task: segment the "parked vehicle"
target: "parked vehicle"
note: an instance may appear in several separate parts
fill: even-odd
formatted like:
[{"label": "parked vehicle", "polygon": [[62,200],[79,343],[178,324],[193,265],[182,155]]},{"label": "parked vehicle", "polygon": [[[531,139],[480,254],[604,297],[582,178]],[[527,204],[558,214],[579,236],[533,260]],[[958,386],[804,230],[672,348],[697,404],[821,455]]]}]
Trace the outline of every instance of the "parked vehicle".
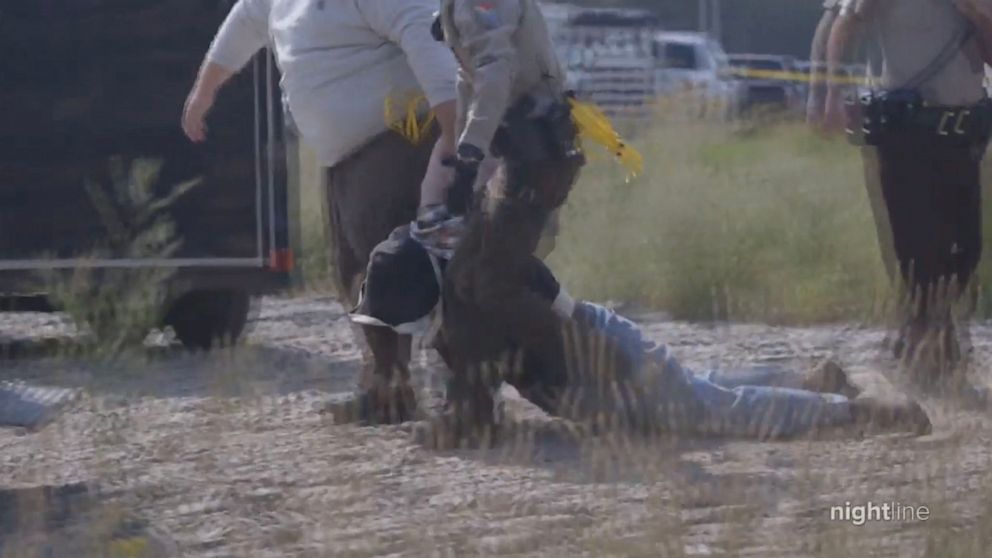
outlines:
[{"label": "parked vehicle", "polygon": [[543,4],[542,9],[546,18],[561,61],[567,72],[568,86],[581,96],[596,103],[610,114],[637,112],[647,108],[655,96],[654,61],[651,48],[652,38],[659,25],[658,16],[643,10],[584,8],[558,4]]},{"label": "parked vehicle", "polygon": [[590,99],[610,114],[637,113],[648,108],[656,96],[654,77],[654,60],[650,57],[637,54],[628,50],[600,46],[574,49],[569,53],[571,62],[568,66],[568,87],[576,92],[582,98]]},{"label": "parked vehicle", "polygon": [[[167,293],[166,320],[186,346],[209,348],[218,337],[237,337],[246,323],[250,296],[285,287],[292,262],[288,235],[293,218],[289,209],[282,117],[276,71],[270,57],[261,55],[223,90],[210,119],[210,139],[198,146],[184,138],[179,123],[185,96],[215,31],[232,4],[229,0],[107,0],[100,2],[25,1],[4,3],[0,20],[0,71],[4,84],[0,91],[0,278],[2,308],[52,309],[45,275],[92,269],[96,277],[105,270],[176,270],[161,288]],[[198,178],[203,182],[160,209],[168,219],[180,244],[165,255],[148,254],[120,243],[134,214],[113,192],[111,158],[118,158],[124,168],[138,159],[160,160],[162,168],[150,190],[162,197],[179,183]]]},{"label": "parked vehicle", "polygon": [[803,105],[803,97],[797,77],[800,73],[794,58],[789,56],[756,54],[731,54],[728,58],[734,76],[743,86],[741,90],[741,107],[744,112],[759,109],[771,109],[797,113]]},{"label": "parked vehicle", "polygon": [[739,108],[739,82],[730,79],[727,55],[720,43],[707,33],[693,32],[659,32],[655,34],[652,50],[656,61],[655,81],[657,93],[663,95],[669,94],[688,93],[702,101],[705,106],[715,108],[724,116],[731,117],[736,114]]}]

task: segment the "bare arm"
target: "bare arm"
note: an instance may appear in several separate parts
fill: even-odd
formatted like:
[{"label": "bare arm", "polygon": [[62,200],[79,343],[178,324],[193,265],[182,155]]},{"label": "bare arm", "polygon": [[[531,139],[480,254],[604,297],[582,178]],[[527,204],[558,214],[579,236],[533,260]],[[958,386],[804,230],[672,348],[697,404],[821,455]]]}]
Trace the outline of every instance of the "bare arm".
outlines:
[{"label": "bare arm", "polygon": [[182,127],[189,140],[202,143],[206,138],[206,117],[214,103],[217,93],[229,79],[241,69],[268,41],[268,0],[239,0],[232,8],[219,30],[201,66],[194,84],[185,102],[182,119]]},{"label": "bare arm", "polygon": [[455,145],[455,139],[457,136],[457,129],[456,125],[457,115],[457,104],[455,100],[446,101],[434,107],[433,109],[441,130],[441,137],[439,140],[447,156],[454,155]]},{"label": "bare arm", "polygon": [[851,15],[841,14],[834,23],[827,44],[827,76],[828,91],[837,92],[841,90],[845,84],[839,77],[844,66],[850,61],[849,57],[856,44],[861,38],[863,34],[863,24]]},{"label": "bare arm", "polygon": [[205,142],[207,129],[205,121],[207,114],[214,104],[217,92],[235,73],[215,63],[205,60],[199,72],[195,83],[188,96],[184,107],[182,121],[182,128],[189,139],[194,142]]},{"label": "bare arm", "polygon": [[826,64],[827,44],[832,28],[837,16],[837,10],[831,7],[825,9],[814,35],[810,51],[811,68],[810,73],[810,90],[807,102],[807,123],[817,125],[821,122],[823,117],[827,86],[825,75],[827,68]]},{"label": "bare arm", "polygon": [[981,50],[981,55],[986,64],[992,62],[992,1],[986,0],[952,0],[955,5],[975,27],[979,46]]},{"label": "bare arm", "polygon": [[825,104],[823,127],[827,132],[838,132],[843,130],[845,125],[844,102],[844,96],[846,84],[841,70],[849,61],[849,57],[864,35],[865,26],[864,21],[861,17],[845,10],[836,18],[827,43],[827,94]]},{"label": "bare arm", "polygon": [[434,107],[433,109],[441,130],[441,135],[435,144],[421,188],[420,206],[424,207],[440,205],[444,203],[446,190],[452,179],[451,170],[443,163],[455,154],[456,126],[456,116],[457,110],[455,101],[446,101]]}]

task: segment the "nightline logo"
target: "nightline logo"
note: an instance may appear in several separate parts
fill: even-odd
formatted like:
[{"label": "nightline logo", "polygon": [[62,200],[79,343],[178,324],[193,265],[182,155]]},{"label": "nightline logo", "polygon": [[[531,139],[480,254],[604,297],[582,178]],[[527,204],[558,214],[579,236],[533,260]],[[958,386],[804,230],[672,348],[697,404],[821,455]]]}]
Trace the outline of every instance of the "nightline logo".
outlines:
[{"label": "nightline logo", "polygon": [[907,505],[895,502],[853,504],[848,501],[844,505],[830,506],[830,521],[849,521],[856,526],[862,526],[869,522],[913,522],[929,520],[931,513],[927,505]]}]

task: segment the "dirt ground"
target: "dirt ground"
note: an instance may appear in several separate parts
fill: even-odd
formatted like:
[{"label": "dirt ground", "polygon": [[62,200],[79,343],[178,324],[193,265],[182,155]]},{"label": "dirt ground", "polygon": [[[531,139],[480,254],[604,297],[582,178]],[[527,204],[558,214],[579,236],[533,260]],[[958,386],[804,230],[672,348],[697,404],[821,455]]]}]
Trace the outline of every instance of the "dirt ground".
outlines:
[{"label": "dirt ground", "polygon": [[[184,556],[444,556],[467,555],[562,556],[987,556],[992,542],[992,422],[988,411],[969,410],[952,400],[925,400],[935,424],[934,434],[919,439],[898,435],[775,443],[622,439],[570,440],[522,435],[491,451],[431,452],[412,443],[408,427],[365,428],[336,424],[316,411],[324,401],[350,391],[361,358],[341,307],[328,297],[264,298],[243,347],[207,355],[191,355],[159,341],[139,355],[108,365],[60,355],[60,345],[71,344],[72,327],[59,315],[0,314],[1,377],[86,388],[79,404],[40,432],[0,430],[0,491],[81,483],[98,493],[105,507],[140,517],[171,540]],[[852,327],[780,328],[757,325],[706,326],[667,322],[659,316],[640,317],[653,337],[668,342],[686,363],[699,368],[759,363],[804,367],[824,356],[836,357],[868,391],[894,391],[884,372],[891,365],[879,357],[883,331]],[[929,521],[831,522],[830,507],[888,502],[929,508]],[[975,324],[973,336],[981,376],[992,353],[992,325]],[[417,367],[424,383],[437,386],[437,362],[422,354]],[[515,412],[533,412],[516,400]]]}]

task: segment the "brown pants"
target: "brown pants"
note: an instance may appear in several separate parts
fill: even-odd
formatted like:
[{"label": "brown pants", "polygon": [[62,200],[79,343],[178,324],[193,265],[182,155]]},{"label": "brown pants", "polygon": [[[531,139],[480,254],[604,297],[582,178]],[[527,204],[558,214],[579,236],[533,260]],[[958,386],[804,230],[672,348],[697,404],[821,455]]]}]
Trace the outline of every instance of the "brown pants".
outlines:
[{"label": "brown pants", "polygon": [[[443,292],[444,316],[439,348],[453,373],[448,392],[448,404],[466,419],[482,423],[491,422],[493,414],[492,394],[501,378],[514,385],[522,395],[547,411],[552,412],[557,398],[567,381],[561,322],[547,299],[529,288],[533,271],[533,255],[550,214],[563,204],[582,166],[582,161],[574,159],[527,164],[504,164],[490,182],[470,219],[467,233],[447,267]],[[525,362],[508,377],[498,378],[489,365],[499,362],[509,354],[524,355]]]},{"label": "brown pants", "polygon": [[[393,132],[383,133],[346,160],[328,169],[326,175],[328,213],[336,280],[340,295],[351,307],[357,303],[358,290],[373,248],[382,241],[397,227],[415,219],[420,195],[420,185],[426,173],[438,131],[416,146]],[[392,379],[407,380],[411,348],[410,336],[401,336],[386,327],[361,326],[373,358],[372,373],[362,378],[362,389],[370,389],[378,382]]]},{"label": "brown pants", "polygon": [[960,147],[941,142],[937,136],[928,132],[909,132],[886,140],[882,145],[863,149],[869,197],[875,217],[881,250],[891,279],[900,279],[912,295],[911,313],[915,321],[926,323],[948,319],[950,305],[964,292],[978,264],[981,254],[981,197],[980,164],[986,146]]}]

